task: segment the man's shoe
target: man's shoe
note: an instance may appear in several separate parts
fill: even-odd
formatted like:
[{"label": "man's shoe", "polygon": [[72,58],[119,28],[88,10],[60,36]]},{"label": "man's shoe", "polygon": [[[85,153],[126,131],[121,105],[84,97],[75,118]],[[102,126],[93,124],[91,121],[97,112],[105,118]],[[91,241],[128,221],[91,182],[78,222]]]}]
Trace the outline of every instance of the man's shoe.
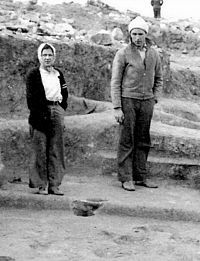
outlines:
[{"label": "man's shoe", "polygon": [[135,185],[140,186],[146,187],[149,188],[158,188],[158,185],[151,182],[143,181],[135,181]]},{"label": "man's shoe", "polygon": [[61,196],[62,196],[65,194],[57,188],[49,188],[48,190],[48,194],[56,195]]},{"label": "man's shoe", "polygon": [[134,182],[132,181],[128,181],[126,182],[122,182],[122,187],[124,190],[131,191],[135,191],[135,189]]},{"label": "man's shoe", "polygon": [[39,189],[37,193],[37,194],[44,195],[48,195],[46,188],[43,187],[39,187]]}]

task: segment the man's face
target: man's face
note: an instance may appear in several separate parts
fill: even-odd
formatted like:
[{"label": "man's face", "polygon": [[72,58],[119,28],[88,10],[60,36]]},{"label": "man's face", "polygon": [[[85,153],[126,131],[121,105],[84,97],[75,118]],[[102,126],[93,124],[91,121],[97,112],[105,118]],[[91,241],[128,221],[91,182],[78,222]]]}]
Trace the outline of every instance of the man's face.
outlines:
[{"label": "man's face", "polygon": [[53,51],[50,49],[44,49],[42,52],[41,56],[42,58],[41,62],[44,68],[49,67],[51,67],[53,65],[54,61],[55,60]]},{"label": "man's face", "polygon": [[143,48],[143,47],[145,43],[146,32],[144,30],[140,29],[134,29],[132,30],[131,31],[130,36],[133,43],[139,48]]}]

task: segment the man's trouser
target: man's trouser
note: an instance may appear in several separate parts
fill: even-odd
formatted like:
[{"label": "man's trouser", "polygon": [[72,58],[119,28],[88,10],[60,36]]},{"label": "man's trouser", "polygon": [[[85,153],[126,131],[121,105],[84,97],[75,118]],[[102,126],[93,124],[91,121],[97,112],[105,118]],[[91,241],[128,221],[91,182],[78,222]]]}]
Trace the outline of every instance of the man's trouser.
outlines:
[{"label": "man's trouser", "polygon": [[159,7],[155,7],[154,9],[153,7],[154,14],[154,18],[160,18],[161,16],[161,8]]},{"label": "man's trouser", "polygon": [[29,182],[29,186],[33,188],[36,187],[46,187],[47,185],[52,188],[53,187],[58,187],[61,183],[64,173],[65,168],[64,151],[64,110],[58,105],[54,105],[52,106],[48,106],[49,116],[48,126],[45,132],[42,132],[32,128],[31,134],[33,143],[34,155],[34,160],[33,158],[34,164],[30,170]]},{"label": "man's trouser", "polygon": [[120,135],[118,149],[118,177],[119,181],[123,182],[132,180],[137,181],[143,181],[147,172],[146,164],[149,151],[151,145],[150,136],[150,126],[155,102],[154,99],[142,100],[135,99],[129,98],[122,98],[122,109],[125,117],[123,124],[120,125]]}]

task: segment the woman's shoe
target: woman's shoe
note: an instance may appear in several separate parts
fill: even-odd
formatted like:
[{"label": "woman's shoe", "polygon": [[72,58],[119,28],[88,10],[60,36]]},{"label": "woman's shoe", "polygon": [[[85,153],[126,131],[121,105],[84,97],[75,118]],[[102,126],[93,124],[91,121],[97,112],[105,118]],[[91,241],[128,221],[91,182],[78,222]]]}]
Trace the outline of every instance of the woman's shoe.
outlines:
[{"label": "woman's shoe", "polygon": [[124,190],[131,191],[135,191],[135,186],[133,181],[129,181],[125,182],[122,182],[122,187]]},{"label": "woman's shoe", "polygon": [[46,189],[47,188],[41,187],[40,186],[38,191],[37,194],[44,195],[48,195],[48,193]]}]

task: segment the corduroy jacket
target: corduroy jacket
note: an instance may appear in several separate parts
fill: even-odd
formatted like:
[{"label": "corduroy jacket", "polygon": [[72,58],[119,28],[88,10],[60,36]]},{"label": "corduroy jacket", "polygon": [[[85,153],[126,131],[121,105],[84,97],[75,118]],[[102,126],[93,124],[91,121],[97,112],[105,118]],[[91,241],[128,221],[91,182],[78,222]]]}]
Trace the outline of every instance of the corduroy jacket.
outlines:
[{"label": "corduroy jacket", "polygon": [[125,47],[117,51],[117,52],[113,61],[112,71],[111,86],[111,95],[112,101],[114,108],[121,107],[121,97],[133,98],[143,100],[153,98],[157,101],[159,95],[161,91],[163,83],[162,73],[162,69],[160,57],[157,51],[152,47],[148,45],[147,46],[144,62],[143,62],[138,50],[134,44],[130,43]]},{"label": "corduroy jacket", "polygon": [[[45,131],[48,125],[48,110],[47,101],[43,84],[40,72],[39,67],[31,70],[28,74],[26,80],[26,95],[28,108],[30,111],[29,120],[29,124],[34,128],[40,131]],[[55,68],[59,73],[60,74],[59,78],[61,87],[61,94],[63,98],[61,103],[60,104],[61,107],[66,111],[67,105],[68,92],[64,77],[61,71]]]}]

